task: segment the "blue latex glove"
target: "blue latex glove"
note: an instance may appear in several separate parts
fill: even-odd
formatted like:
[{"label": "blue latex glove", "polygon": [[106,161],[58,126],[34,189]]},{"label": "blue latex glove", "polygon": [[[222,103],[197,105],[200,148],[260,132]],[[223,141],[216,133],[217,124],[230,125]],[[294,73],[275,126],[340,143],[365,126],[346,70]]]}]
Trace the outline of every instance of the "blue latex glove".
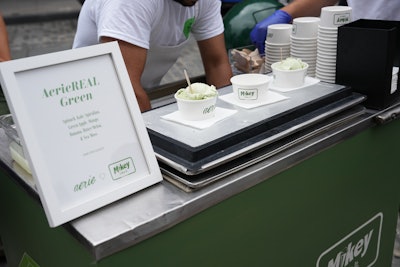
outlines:
[{"label": "blue latex glove", "polygon": [[286,12],[282,10],[276,10],[273,14],[260,22],[256,24],[256,25],[252,30],[250,34],[251,41],[252,41],[254,45],[258,48],[260,54],[265,54],[265,42],[267,34],[268,26],[274,24],[280,24],[282,23],[287,24],[292,22],[292,17]]}]

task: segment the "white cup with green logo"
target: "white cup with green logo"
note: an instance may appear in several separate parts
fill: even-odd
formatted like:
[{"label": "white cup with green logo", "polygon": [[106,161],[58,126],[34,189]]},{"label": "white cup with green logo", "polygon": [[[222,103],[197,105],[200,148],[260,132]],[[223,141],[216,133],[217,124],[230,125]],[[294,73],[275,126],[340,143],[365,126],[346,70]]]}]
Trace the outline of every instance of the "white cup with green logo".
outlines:
[{"label": "white cup with green logo", "polygon": [[197,121],[209,119],[215,116],[216,102],[218,97],[218,93],[215,86],[209,85],[202,83],[193,83],[190,87],[180,89],[176,92],[174,96],[177,102],[179,112],[182,119],[192,121]]},{"label": "white cup with green logo", "polygon": [[262,101],[264,101],[267,97],[268,92],[269,88],[269,84],[272,79],[271,77],[264,74],[249,73],[247,74],[243,74],[237,75],[232,77],[231,80],[233,91],[235,97],[238,102],[247,103],[256,103]]},{"label": "white cup with green logo", "polygon": [[340,26],[351,22],[352,20],[352,8],[348,6],[326,6],[328,7],[323,7],[321,10],[320,21],[320,25],[321,27],[332,28],[336,28]]}]

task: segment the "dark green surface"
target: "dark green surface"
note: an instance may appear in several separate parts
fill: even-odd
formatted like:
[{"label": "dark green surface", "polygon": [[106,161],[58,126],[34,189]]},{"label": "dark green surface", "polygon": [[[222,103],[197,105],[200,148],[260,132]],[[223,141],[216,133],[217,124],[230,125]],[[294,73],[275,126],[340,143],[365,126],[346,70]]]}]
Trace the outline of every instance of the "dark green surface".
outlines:
[{"label": "dark green surface", "polygon": [[7,103],[1,86],[0,87],[0,115],[9,114],[10,112],[9,108]]},{"label": "dark green surface", "polygon": [[0,176],[0,203],[1,207],[0,234],[4,247],[6,256],[8,263],[7,267],[14,267],[18,266],[23,257],[23,253],[27,253],[40,267],[61,267],[68,266],[73,267],[85,266],[93,260],[87,250],[73,237],[62,227],[54,228],[49,227],[43,209],[37,200],[32,198],[19,184],[9,178],[5,172],[1,169]]},{"label": "dark green surface", "polygon": [[400,200],[400,180],[398,172],[399,158],[395,156],[400,150],[400,120],[389,124],[370,129],[319,154],[263,182],[200,213],[170,229],[130,248],[106,258],[96,264],[84,247],[61,227],[55,229],[49,228],[41,207],[34,201],[13,182],[2,173],[0,179],[0,191],[2,214],[0,232],[12,267],[21,259],[25,251],[42,267],[87,266],[113,267],[118,266],[271,266],[277,267],[298,266],[316,266],[317,259],[324,251],[378,213],[384,213],[379,256],[374,266],[380,267],[391,266],[395,228]]},{"label": "dark green surface", "polygon": [[[398,140],[396,145],[390,144],[389,140],[395,141],[400,129],[393,129],[392,124],[377,129],[373,129],[322,153],[212,208],[160,235],[137,246],[138,254],[148,254],[149,260],[147,266],[161,266],[163,262],[175,263],[180,267],[193,260],[199,258],[190,266],[314,266],[321,253],[381,211],[384,215],[380,257],[374,266],[391,266],[393,244],[398,205],[400,201],[399,194],[399,178],[396,169],[397,158],[389,159],[387,152],[400,150]],[[161,257],[151,257],[150,250],[163,252]],[[119,265],[116,258],[105,260]],[[385,166],[393,166],[382,171]]]}]

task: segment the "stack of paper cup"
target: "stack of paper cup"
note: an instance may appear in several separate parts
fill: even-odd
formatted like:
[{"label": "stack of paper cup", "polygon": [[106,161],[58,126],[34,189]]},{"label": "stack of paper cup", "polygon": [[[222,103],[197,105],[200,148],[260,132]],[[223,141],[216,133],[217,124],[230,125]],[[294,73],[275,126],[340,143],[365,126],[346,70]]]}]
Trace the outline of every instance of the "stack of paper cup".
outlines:
[{"label": "stack of paper cup", "polygon": [[320,23],[318,29],[317,54],[316,73],[316,77],[322,81],[331,83],[335,83],[336,73],[337,40],[339,26],[349,23],[352,19],[352,11],[351,7],[345,6],[329,6],[321,9]]},{"label": "stack of paper cup", "polygon": [[302,17],[293,19],[293,25],[291,37],[291,44],[290,53],[292,57],[299,58],[304,62],[305,62],[309,65],[308,72],[308,76],[315,77],[317,54],[317,45],[318,29],[320,18],[316,17]]},{"label": "stack of paper cup", "polygon": [[266,72],[272,72],[271,66],[272,64],[281,60],[285,59],[290,56],[290,36],[293,28],[292,24],[273,24],[268,27],[267,35],[265,43],[265,68]]},{"label": "stack of paper cup", "polygon": [[399,67],[393,67],[392,78],[391,90],[391,94],[395,93],[397,89],[398,83],[398,77],[399,71]]}]

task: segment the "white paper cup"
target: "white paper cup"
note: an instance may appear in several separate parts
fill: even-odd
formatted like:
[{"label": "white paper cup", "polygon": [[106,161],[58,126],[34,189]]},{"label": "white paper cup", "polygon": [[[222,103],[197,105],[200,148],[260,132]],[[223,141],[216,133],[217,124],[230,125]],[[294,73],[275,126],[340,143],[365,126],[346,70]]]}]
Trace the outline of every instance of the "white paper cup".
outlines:
[{"label": "white paper cup", "polygon": [[292,35],[291,40],[291,49],[294,46],[299,46],[303,47],[312,46],[316,46],[318,38],[301,39],[295,38]]},{"label": "white paper cup", "polygon": [[306,62],[302,62],[306,65],[303,69],[295,70],[282,70],[278,68],[277,67],[278,64],[281,64],[281,62],[276,62],[271,65],[271,67],[273,74],[274,79],[273,80],[273,84],[278,87],[283,88],[295,88],[300,87],[304,85],[306,74],[307,76],[308,65]]},{"label": "white paper cup", "polygon": [[320,20],[321,18],[320,25],[321,27],[334,28],[336,28],[340,26],[351,22],[352,20],[352,8],[348,6],[328,6],[322,8],[321,11]]},{"label": "white paper cup", "polygon": [[320,41],[322,42],[318,42],[318,45],[317,50],[319,51],[322,49],[320,48],[325,49],[326,52],[334,52],[336,55],[337,49],[337,43],[332,43],[326,42]]},{"label": "white paper cup", "polygon": [[283,53],[290,52],[290,46],[286,47],[276,47],[266,46],[266,51],[276,53],[281,53],[281,52]]},{"label": "white paper cup", "polygon": [[337,27],[331,28],[333,27],[327,27],[321,26],[321,21],[320,24],[318,28],[318,33],[334,34],[337,34],[338,33],[338,29]]},{"label": "white paper cup", "polygon": [[266,40],[266,42],[270,44],[290,44],[290,36],[292,31],[293,25],[289,24],[274,24],[269,26],[268,27],[267,35]]},{"label": "white paper cup", "polygon": [[319,27],[320,18],[316,17],[301,17],[293,19],[292,37],[304,39],[313,38],[317,38],[318,32],[318,25]]},{"label": "white paper cup", "polygon": [[215,112],[216,106],[217,96],[210,98],[202,100],[189,100],[178,98],[175,93],[175,98],[177,102],[179,112],[182,118],[186,120],[193,121],[197,121],[209,119],[215,116]]},{"label": "white paper cup", "polygon": [[331,31],[321,30],[321,27],[320,29],[318,32],[318,37],[322,36],[329,37],[337,37],[338,35],[338,31],[337,29],[339,28],[333,28],[337,30],[333,31]]},{"label": "white paper cup", "polygon": [[234,76],[229,80],[231,81],[234,95],[237,101],[247,103],[252,102],[257,103],[257,101],[261,101],[266,99],[268,91],[269,84],[272,78],[269,76],[262,74],[258,74],[252,73],[254,74],[243,74]]}]

